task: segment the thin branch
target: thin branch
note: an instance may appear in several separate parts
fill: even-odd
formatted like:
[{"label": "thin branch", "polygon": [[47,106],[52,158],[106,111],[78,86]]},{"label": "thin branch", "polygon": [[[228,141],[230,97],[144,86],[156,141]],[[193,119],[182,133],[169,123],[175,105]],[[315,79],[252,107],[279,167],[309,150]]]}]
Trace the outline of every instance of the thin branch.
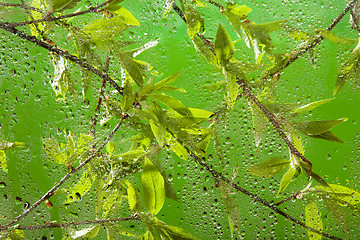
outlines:
[{"label": "thin branch", "polygon": [[30,42],[32,42],[48,50],[48,51],[56,53],[65,58],[75,63],[84,68],[97,75],[101,78],[104,79],[112,85],[119,93],[121,96],[123,93],[123,89],[108,75],[95,68],[77,57],[68,53],[68,51],[60,49],[55,46],[41,40],[40,40],[33,36],[31,36],[11,26],[10,26],[6,23],[0,23],[0,28],[1,28],[17,36]]},{"label": "thin branch", "polygon": [[210,172],[214,179],[221,181],[227,184],[232,183],[230,184],[234,187],[233,188],[246,195],[255,201],[269,208],[278,214],[282,215],[282,216],[291,221],[311,231],[321,235],[330,239],[334,239],[338,240],[343,238],[341,238],[337,237],[324,232],[318,230],[308,226],[303,222],[295,218],[290,215],[279,209],[278,209],[276,205],[271,203],[251,192],[234,183],[228,179],[221,173],[214,170],[212,166],[208,165],[206,162],[206,158],[204,157],[201,158],[197,156],[194,152],[192,152],[189,148],[185,147],[190,156],[193,158],[202,166],[209,172]]},{"label": "thin branch", "polygon": [[223,12],[224,8],[222,5],[211,0],[209,0],[209,4],[210,3],[218,7],[221,12],[222,10]]},{"label": "thin branch", "polygon": [[[98,99],[94,114],[93,120],[92,122],[90,131],[93,137],[95,137],[95,131],[98,118],[98,117],[100,114],[100,109],[103,98],[103,93],[106,83],[106,82],[103,78],[98,95]],[[110,62],[110,58],[109,54],[108,54],[105,65],[104,73],[106,73],[108,71]]]},{"label": "thin branch", "polygon": [[288,146],[290,150],[291,153],[305,162],[311,166],[308,170],[308,174],[310,174],[312,170],[312,165],[310,161],[305,158],[303,154],[300,153],[287,137],[285,133],[282,129],[279,122],[274,114],[267,109],[257,98],[257,97],[253,95],[250,87],[246,84],[244,80],[242,80],[237,81],[237,82],[242,89],[245,96],[259,107],[269,120],[282,138]]},{"label": "thin branch", "polygon": [[25,4],[16,4],[12,3],[0,2],[0,6],[11,7],[24,8],[22,9],[29,10],[39,12],[41,13],[42,11],[40,9],[29,6],[28,6]]},{"label": "thin branch", "polygon": [[68,173],[58,182],[45,194],[25,211],[14,219],[8,223],[4,225],[0,225],[0,231],[6,230],[7,229],[26,216],[43,202],[54,194],[57,189],[67,180],[77,172],[81,169],[94,158],[96,157],[98,153],[102,150],[114,135],[120,127],[122,124],[123,120],[127,118],[129,116],[126,114],[124,115],[123,115],[119,122],[112,131],[109,135],[103,142],[100,147],[99,147],[83,162],[77,167],[70,172]]},{"label": "thin branch", "polygon": [[82,15],[89,13],[98,13],[104,10],[100,8],[102,8],[114,0],[109,0],[95,7],[91,7],[87,10],[82,11],[65,15],[59,16],[60,17],[55,17],[54,18],[53,13],[48,13],[44,18],[40,19],[33,20],[24,22],[14,23],[7,23],[9,27],[14,27],[32,24],[42,22],[47,22],[59,20],[77,16]]},{"label": "thin branch", "polygon": [[88,225],[95,224],[101,224],[118,222],[127,221],[141,221],[140,217],[136,215],[137,216],[133,216],[125,218],[105,219],[93,220],[89,220],[77,222],[63,223],[55,223],[51,222],[40,225],[19,226],[18,226],[14,229],[25,230],[34,230],[48,228],[66,228],[72,226]]},{"label": "thin branch", "polygon": [[[305,54],[307,52],[312,49],[324,39],[324,37],[320,35],[319,36],[304,48],[297,52],[291,55],[291,57],[288,62],[282,66],[280,70],[278,71],[279,72],[285,69],[301,56]],[[346,14],[354,5],[357,0],[351,0],[353,1],[349,2],[345,9],[340,13],[326,29],[327,30],[332,30],[340,21]],[[277,72],[274,72],[275,73],[267,74],[261,78],[261,80],[268,79],[272,78]]]}]

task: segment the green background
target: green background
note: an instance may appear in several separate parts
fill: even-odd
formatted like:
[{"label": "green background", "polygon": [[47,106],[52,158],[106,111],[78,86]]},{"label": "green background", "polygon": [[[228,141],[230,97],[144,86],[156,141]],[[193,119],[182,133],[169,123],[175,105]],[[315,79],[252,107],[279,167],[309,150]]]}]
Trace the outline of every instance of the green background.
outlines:
[{"label": "green background", "polygon": [[[25,150],[15,149],[7,152],[9,173],[0,172],[0,222],[6,223],[22,212],[26,203],[33,203],[48,190],[66,173],[66,169],[49,161],[42,148],[41,139],[50,135],[62,140],[61,131],[68,128],[73,134],[88,133],[91,116],[95,108],[100,80],[94,77],[91,90],[85,100],[81,95],[67,97],[65,101],[57,101],[50,84],[54,72],[48,51],[1,30],[0,59],[0,139],[26,142]],[[187,106],[213,111],[219,108],[226,92],[222,90],[212,92],[200,87],[221,80],[221,73],[213,71],[209,65],[196,51],[186,32],[186,26],[176,13],[172,12],[163,20],[164,1],[128,1],[122,4],[140,21],[141,26],[130,30],[128,37],[139,42],[138,46],[157,40],[159,44],[141,54],[136,58],[149,62],[164,78],[179,71],[184,71],[172,85],[186,89],[187,93],[171,93]],[[169,224],[182,227],[201,239],[231,239],[227,216],[219,192],[210,174],[189,159],[185,162],[172,153],[163,151],[160,156],[174,185],[179,201],[167,200],[158,217]],[[344,185],[359,190],[359,163],[360,141],[359,133],[360,107],[359,90],[348,84],[334,99],[301,119],[322,120],[349,117],[348,121],[334,128],[333,132],[346,142],[341,144],[303,136],[306,157],[313,163],[314,171],[331,183]],[[257,149],[253,144],[252,117],[246,100],[241,98],[219,126],[219,136],[227,163],[225,169],[212,149],[214,143],[210,144],[209,151],[211,162],[216,169],[228,171],[230,176],[235,167],[239,173],[236,183],[266,199],[278,201],[283,198],[275,198],[282,175],[269,179],[256,178],[246,172],[247,167],[271,157],[288,157],[288,149],[272,127],[267,128],[266,137]],[[319,100],[331,98],[339,66],[355,46],[341,46],[324,40],[316,49],[315,66],[311,62],[311,58],[307,53],[286,69],[282,75],[278,87],[278,101],[308,103]],[[311,32],[313,28],[326,28],[346,6],[346,1],[318,1],[309,3],[305,1],[237,1],[252,8],[249,19],[257,24],[287,19],[292,26]],[[301,239],[306,237],[306,231],[240,193],[235,193],[243,218],[242,239]],[[63,205],[64,196],[52,197],[53,208],[49,209],[43,204],[19,223],[25,225],[55,221],[61,222],[93,219],[94,197],[90,194],[77,203],[67,206]],[[225,18],[216,7],[209,4],[207,8],[200,9],[205,19],[206,37],[215,38],[218,22],[225,26],[233,41],[239,39]],[[289,52],[301,42],[294,42],[282,31],[271,35],[275,46],[281,46],[275,52]],[[360,239],[359,215],[345,210],[348,219],[349,239]],[[286,212],[304,221],[304,201],[299,200],[279,206]],[[344,237],[331,215],[324,207],[320,207],[326,231]],[[333,30],[337,35],[356,39],[357,33],[350,29],[348,14]],[[27,231],[28,238],[39,239],[43,236],[58,239],[64,230],[59,229],[49,230]],[[126,151],[130,144],[123,139],[132,135],[128,127],[124,127],[114,138],[120,153]],[[254,62],[254,53],[241,41],[235,44],[238,55]],[[306,185],[308,181],[302,176],[289,186],[286,196]],[[64,32],[58,32],[64,42],[58,44],[65,48],[69,47]],[[134,224],[134,232],[140,233],[144,228],[136,223],[126,223],[125,226]],[[97,17],[92,15],[77,21],[78,26],[83,26],[85,19]],[[65,186],[76,183],[75,176]],[[76,72],[80,68],[74,68],[73,79],[77,77]],[[20,14],[17,20],[23,21],[24,17]],[[140,179],[139,175],[134,177],[134,183]],[[104,135],[110,130],[102,129]],[[81,6],[90,2],[80,2]]]}]

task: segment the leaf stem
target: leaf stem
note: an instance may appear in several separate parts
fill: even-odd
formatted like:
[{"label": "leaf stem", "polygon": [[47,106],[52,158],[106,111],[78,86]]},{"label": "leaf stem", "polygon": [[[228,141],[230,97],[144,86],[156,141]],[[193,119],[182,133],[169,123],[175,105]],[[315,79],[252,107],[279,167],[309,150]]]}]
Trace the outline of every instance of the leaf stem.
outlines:
[{"label": "leaf stem", "polygon": [[19,37],[35,44],[48,50],[48,51],[56,53],[65,58],[75,63],[84,68],[97,75],[101,78],[104,79],[112,85],[119,93],[121,95],[123,94],[123,90],[109,75],[104,73],[73,55],[69,54],[67,50],[62,50],[55,46],[41,40],[40,40],[33,36],[31,36],[21,31],[6,23],[1,23],[0,21],[0,28],[1,28]]},{"label": "leaf stem", "polygon": [[63,223],[56,223],[50,222],[40,225],[19,226],[18,226],[14,229],[25,230],[34,230],[48,228],[66,228],[72,226],[86,225],[95,224],[101,224],[118,222],[127,221],[131,221],[136,220],[134,221],[139,221],[141,220],[138,216],[134,215],[134,216],[124,218],[106,219],[89,220],[77,222]]},{"label": "leaf stem", "polygon": [[8,223],[4,225],[0,225],[0,231],[6,230],[17,222],[25,217],[43,202],[54,194],[57,189],[67,180],[77,172],[81,169],[94,158],[96,157],[98,153],[102,150],[114,135],[120,127],[122,124],[124,119],[125,119],[129,116],[125,113],[120,120],[119,122],[108,136],[98,148],[93,152],[91,156],[90,156],[78,166],[68,173],[58,182],[46,193],[38,200],[25,211],[21,214]]}]

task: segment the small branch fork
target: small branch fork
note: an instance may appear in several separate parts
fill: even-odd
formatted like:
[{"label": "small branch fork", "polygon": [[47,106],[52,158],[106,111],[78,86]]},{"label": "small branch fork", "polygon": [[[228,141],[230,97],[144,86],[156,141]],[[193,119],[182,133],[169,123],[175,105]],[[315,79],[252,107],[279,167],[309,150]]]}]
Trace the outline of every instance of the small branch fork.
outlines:
[{"label": "small branch fork", "polygon": [[120,127],[122,124],[124,119],[125,119],[129,116],[127,115],[123,115],[119,122],[108,136],[98,148],[83,162],[78,166],[70,172],[68,173],[58,182],[45,194],[25,211],[14,219],[8,223],[4,225],[0,225],[0,231],[6,230],[7,229],[26,216],[43,202],[54,194],[59,187],[67,180],[77,172],[81,169],[94,158],[98,155],[98,154],[106,145],[111,139]]}]

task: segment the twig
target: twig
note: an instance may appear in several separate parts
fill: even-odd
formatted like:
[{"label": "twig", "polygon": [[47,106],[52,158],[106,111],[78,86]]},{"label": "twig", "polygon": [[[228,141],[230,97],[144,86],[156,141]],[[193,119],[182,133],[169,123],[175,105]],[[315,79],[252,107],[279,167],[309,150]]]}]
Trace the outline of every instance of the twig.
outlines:
[{"label": "twig", "polygon": [[222,5],[211,0],[209,0],[209,4],[210,3],[218,7],[221,12],[222,10],[223,12],[224,8]]},{"label": "twig", "polygon": [[[319,36],[304,48],[297,52],[291,55],[291,57],[281,68],[278,72],[270,73],[272,74],[267,74],[261,78],[261,80],[268,79],[272,78],[274,75],[283,70],[291,64],[301,56],[305,54],[307,52],[312,49],[324,39],[324,37],[320,35]],[[354,5],[357,0],[352,0],[346,7],[333,21],[326,29],[327,30],[332,30],[346,14]]]},{"label": "twig", "polygon": [[22,8],[26,10],[36,11],[41,13],[42,11],[40,9],[29,6],[28,6],[25,4],[16,4],[12,3],[0,2],[0,6],[3,6],[7,7],[5,6],[13,7]]},{"label": "twig", "polygon": [[123,93],[123,89],[108,75],[104,73],[83,61],[77,57],[68,53],[68,51],[60,49],[48,43],[38,39],[33,36],[31,36],[11,26],[10,26],[6,23],[0,23],[0,28],[1,28],[17,36],[30,42],[36,43],[37,45],[42,47],[48,50],[48,51],[56,53],[75,63],[84,68],[97,75],[101,78],[104,79],[112,85],[119,93],[121,96]]},{"label": "twig", "polygon": [[[95,111],[94,113],[93,122],[92,122],[90,131],[93,137],[95,137],[95,131],[98,117],[100,113],[100,109],[102,101],[104,96],[103,97],[103,93],[106,83],[106,82],[103,78],[98,95],[98,99]],[[110,58],[109,54],[108,54],[105,65],[104,73],[106,73],[108,70],[110,62]]]},{"label": "twig", "polygon": [[202,166],[209,172],[210,172],[214,179],[218,180],[216,181],[221,181],[227,184],[232,183],[230,184],[234,187],[233,188],[246,195],[252,199],[256,202],[260,203],[265,206],[269,208],[278,214],[282,215],[282,216],[291,221],[311,231],[321,235],[330,239],[343,239],[324,232],[318,230],[308,226],[303,222],[295,218],[290,215],[279,209],[278,209],[276,205],[269,202],[253,193],[252,193],[226,178],[223,174],[214,170],[212,166],[210,166],[206,163],[206,159],[205,157],[201,158],[199,157],[189,149],[190,148],[185,147],[190,156],[193,158]]},{"label": "twig", "polygon": [[34,230],[48,228],[66,228],[72,226],[86,225],[95,224],[102,224],[109,223],[126,221],[130,221],[134,220],[139,221],[141,220],[139,216],[135,215],[130,217],[124,218],[106,219],[92,220],[88,220],[79,222],[61,223],[55,223],[51,222],[40,225],[20,226],[18,226],[14,229],[25,230]]},{"label": "twig", "polygon": [[103,142],[100,147],[97,148],[87,159],[74,169],[70,172],[68,173],[58,182],[45,194],[38,200],[25,211],[14,219],[8,223],[4,225],[0,225],[0,231],[6,230],[7,229],[26,216],[37,207],[44,201],[53,195],[58,188],[67,180],[86,165],[90,161],[97,156],[97,154],[101,151],[114,135],[120,127],[122,124],[123,120],[127,118],[128,117],[127,113],[126,115],[123,115],[119,122],[112,131],[109,135]]},{"label": "twig", "polygon": [[82,11],[70,14],[64,15],[58,17],[54,17],[52,14],[54,13],[48,13],[44,18],[40,19],[33,20],[24,22],[14,23],[7,23],[9,27],[14,27],[32,24],[42,22],[46,22],[59,20],[77,16],[82,15],[89,13],[97,13],[102,11],[102,9],[99,9],[106,5],[113,1],[114,0],[109,0],[95,7],[91,7],[87,10]]},{"label": "twig", "polygon": [[246,84],[244,80],[242,80],[236,81],[243,90],[244,95],[250,100],[256,104],[262,111],[273,125],[274,127],[278,132],[288,146],[290,150],[291,153],[305,162],[311,166],[308,170],[308,174],[310,174],[312,170],[312,165],[310,161],[305,158],[303,154],[300,153],[287,137],[280,125],[280,124],[273,113],[268,110],[257,98],[257,97],[253,95],[250,87]]}]

